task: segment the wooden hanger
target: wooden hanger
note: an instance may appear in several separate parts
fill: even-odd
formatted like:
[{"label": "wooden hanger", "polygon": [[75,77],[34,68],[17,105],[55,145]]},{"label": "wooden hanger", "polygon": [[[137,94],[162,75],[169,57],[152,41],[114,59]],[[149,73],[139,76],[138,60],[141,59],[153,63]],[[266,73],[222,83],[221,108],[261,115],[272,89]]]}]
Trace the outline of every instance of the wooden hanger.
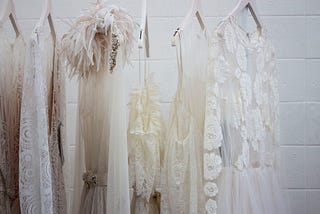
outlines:
[{"label": "wooden hanger", "polygon": [[229,16],[236,16],[240,14],[240,11],[241,13],[243,9],[248,8],[253,17],[258,29],[261,30],[263,25],[262,26],[262,22],[259,16],[258,15],[258,11],[256,7],[256,3],[255,0],[239,0],[238,3],[231,13],[230,12]]},{"label": "wooden hanger", "polygon": [[16,15],[15,8],[13,0],[7,0],[7,2],[4,8],[2,15],[0,19],[0,26],[1,28],[7,18],[9,18],[14,29],[17,38],[21,33],[22,32],[20,27],[16,21],[17,20]]},{"label": "wooden hanger", "polygon": [[45,6],[39,21],[37,25],[37,27],[42,28],[44,25],[46,20],[48,20],[49,25],[52,36],[54,41],[56,41],[56,33],[53,22],[52,17],[52,4],[51,0],[46,0],[45,2]]},{"label": "wooden hanger", "polygon": [[200,13],[201,9],[201,1],[199,0],[192,0],[192,4],[191,7],[189,11],[182,22],[174,33],[172,40],[172,46],[175,46],[175,37],[180,30],[186,28],[184,27],[188,24],[195,14],[202,30],[206,29],[205,28],[205,27],[202,17]]},{"label": "wooden hanger", "polygon": [[150,56],[149,49],[149,34],[148,30],[147,9],[147,0],[142,0],[142,7],[141,22],[140,26],[139,39],[138,46],[141,50],[143,47],[143,46],[145,47],[146,57],[148,57]]}]

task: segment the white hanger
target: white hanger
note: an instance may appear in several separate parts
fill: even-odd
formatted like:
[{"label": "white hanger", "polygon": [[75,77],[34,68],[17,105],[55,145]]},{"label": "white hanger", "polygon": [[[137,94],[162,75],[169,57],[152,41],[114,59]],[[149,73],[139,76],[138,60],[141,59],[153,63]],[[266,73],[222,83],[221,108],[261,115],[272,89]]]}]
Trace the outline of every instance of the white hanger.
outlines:
[{"label": "white hanger", "polygon": [[2,27],[2,26],[8,17],[9,17],[10,20],[16,34],[16,37],[18,37],[21,33],[22,32],[20,27],[16,21],[17,20],[16,16],[14,3],[13,0],[8,0],[3,10],[2,17],[1,15],[0,22],[0,27]]},{"label": "white hanger", "polygon": [[243,9],[248,8],[254,19],[256,23],[258,29],[261,30],[262,28],[262,22],[259,16],[258,15],[258,11],[257,9],[255,0],[239,0],[238,3],[231,13],[230,12],[229,16],[235,16],[239,15],[239,14]]},{"label": "white hanger", "polygon": [[175,46],[175,37],[178,32],[185,27],[190,20],[191,19],[192,19],[195,14],[202,30],[206,29],[205,28],[205,27],[201,14],[200,15],[201,9],[201,1],[199,0],[192,0],[192,4],[190,9],[189,11],[182,22],[179,26],[175,32],[173,36],[172,42],[172,46]]},{"label": "white hanger", "polygon": [[146,57],[148,57],[150,56],[149,49],[149,34],[148,30],[147,9],[147,0],[142,0],[142,5],[141,22],[140,26],[139,39],[138,46],[141,50],[143,47],[143,46],[145,47]]},{"label": "white hanger", "polygon": [[43,28],[41,27],[43,27],[46,20],[48,20],[49,25],[52,36],[54,41],[56,41],[56,33],[53,22],[52,17],[52,4],[51,0],[46,0],[45,2],[45,6],[40,18],[39,23],[38,21],[37,27]]}]

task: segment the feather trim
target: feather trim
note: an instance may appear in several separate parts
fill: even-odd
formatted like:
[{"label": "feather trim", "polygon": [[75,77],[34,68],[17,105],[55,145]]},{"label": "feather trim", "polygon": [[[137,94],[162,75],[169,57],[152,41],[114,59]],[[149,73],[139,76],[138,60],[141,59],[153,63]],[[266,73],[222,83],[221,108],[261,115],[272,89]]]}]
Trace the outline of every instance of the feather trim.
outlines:
[{"label": "feather trim", "polygon": [[124,62],[128,62],[132,49],[134,39],[133,34],[136,26],[134,21],[127,11],[122,8],[114,6],[107,6],[104,2],[88,10],[82,15],[71,25],[71,29],[62,37],[62,53],[66,60],[69,76],[72,77],[75,75],[86,78],[93,72],[108,71],[111,73],[115,69],[118,52],[123,50]]}]

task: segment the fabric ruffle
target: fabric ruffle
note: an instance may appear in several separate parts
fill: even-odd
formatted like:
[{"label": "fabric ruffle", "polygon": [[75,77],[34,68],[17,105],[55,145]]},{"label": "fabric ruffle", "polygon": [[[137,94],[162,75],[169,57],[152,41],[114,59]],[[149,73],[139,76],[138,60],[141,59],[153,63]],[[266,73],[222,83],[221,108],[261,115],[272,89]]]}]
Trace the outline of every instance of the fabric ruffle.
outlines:
[{"label": "fabric ruffle", "polygon": [[136,88],[132,91],[129,105],[130,109],[130,117],[128,131],[128,136],[129,158],[131,184],[134,188],[136,196],[137,196],[135,206],[140,209],[147,206],[160,181],[160,160],[161,144],[163,132],[162,118],[160,110],[160,105],[158,91],[158,86],[154,83],[152,78],[148,79],[144,85]]}]

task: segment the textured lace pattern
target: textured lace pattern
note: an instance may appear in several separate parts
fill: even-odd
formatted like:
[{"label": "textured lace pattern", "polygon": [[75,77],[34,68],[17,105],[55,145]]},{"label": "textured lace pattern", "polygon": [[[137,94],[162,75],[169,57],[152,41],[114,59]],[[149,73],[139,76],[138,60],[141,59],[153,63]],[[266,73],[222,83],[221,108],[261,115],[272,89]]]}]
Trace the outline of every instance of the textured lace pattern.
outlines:
[{"label": "textured lace pattern", "polygon": [[60,96],[63,88],[63,82],[61,77],[57,72],[56,68],[57,64],[55,60],[55,48],[52,38],[47,38],[44,33],[36,29],[32,35],[25,69],[24,77],[22,101],[21,114],[20,139],[19,158],[19,171],[20,175],[19,180],[20,203],[21,213],[64,213],[65,209],[65,195],[62,176],[61,162],[61,158],[58,142],[61,135],[63,139],[63,132],[59,131],[59,121],[62,117],[63,113],[59,102],[65,100]]},{"label": "textured lace pattern", "polygon": [[65,144],[65,130],[66,126],[65,109],[66,106],[65,101],[65,76],[60,62],[58,58],[58,50],[55,51],[53,75],[52,92],[50,99],[51,99],[51,115],[48,116],[51,117],[50,128],[51,128],[50,135],[49,148],[51,164],[52,179],[53,201],[53,205],[54,213],[61,214],[66,213],[67,206],[66,205],[66,195],[62,167],[64,160],[63,147]]},{"label": "textured lace pattern", "polygon": [[159,189],[160,175],[160,151],[163,132],[162,119],[157,85],[149,78],[145,83],[145,85],[135,88],[131,93],[130,106],[130,111],[128,133],[128,137],[130,180],[131,178],[130,184],[134,187],[135,193],[138,198],[132,206],[139,207],[138,211],[142,212],[142,208],[145,207],[148,211],[148,205],[153,194],[158,187]]},{"label": "textured lace pattern", "polygon": [[0,208],[1,212],[10,214],[11,213],[18,213],[20,209],[19,204],[19,134],[22,84],[24,59],[25,53],[25,44],[21,36],[17,38],[12,42],[4,32],[1,32],[0,39]]},{"label": "textured lace pattern", "polygon": [[229,17],[222,22],[214,32],[211,40],[208,73],[204,145],[204,176],[205,180],[204,191],[206,195],[206,209],[208,213],[217,213],[218,207],[215,201],[218,193],[216,182],[223,167],[233,167],[240,171],[246,168],[255,167],[262,167],[273,166],[276,161],[276,156],[278,141],[277,136],[278,124],[278,98],[274,51],[271,45],[268,41],[264,32],[258,32],[248,35],[239,27],[234,17]]}]

